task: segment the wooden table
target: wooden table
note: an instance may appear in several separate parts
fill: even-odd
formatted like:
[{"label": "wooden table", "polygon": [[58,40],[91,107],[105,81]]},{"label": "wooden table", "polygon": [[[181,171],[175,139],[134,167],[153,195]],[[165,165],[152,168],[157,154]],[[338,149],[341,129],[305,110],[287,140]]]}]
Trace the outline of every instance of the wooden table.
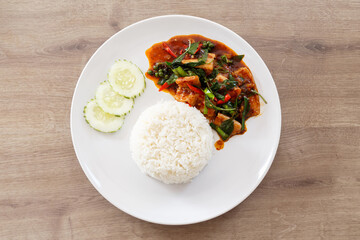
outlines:
[{"label": "wooden table", "polygon": [[[119,1],[12,1],[2,0],[0,4],[0,135],[0,239],[227,239],[360,239],[360,1],[225,1]],[[74,153],[69,128],[70,108],[73,91],[81,70],[95,50],[113,34],[132,23],[152,16],[165,14],[187,14],[203,17],[217,22],[233,30],[249,42],[263,58],[272,73],[280,95],[283,121],[280,145],[274,162],[268,174],[254,193],[235,209],[213,220],[188,226],[165,226],[148,223],[132,217],[114,207],[97,192],[84,175]]]}]

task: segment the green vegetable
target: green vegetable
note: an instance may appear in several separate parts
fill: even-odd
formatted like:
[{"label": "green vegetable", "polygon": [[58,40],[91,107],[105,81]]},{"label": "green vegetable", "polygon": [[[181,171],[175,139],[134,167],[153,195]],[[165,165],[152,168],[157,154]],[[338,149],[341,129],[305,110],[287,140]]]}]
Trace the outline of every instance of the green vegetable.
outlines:
[{"label": "green vegetable", "polygon": [[219,82],[218,81],[214,81],[216,82],[212,83],[211,87],[210,87],[213,92],[215,92],[219,90],[220,90],[221,86]]},{"label": "green vegetable", "polygon": [[224,95],[220,94],[221,93],[214,92],[215,97],[219,100],[224,100],[225,99]]},{"label": "green vegetable", "polygon": [[231,108],[227,109],[219,107],[218,107],[211,102],[209,97],[206,94],[205,97],[205,105],[209,108],[210,108],[220,111],[232,111],[236,110],[235,108]]},{"label": "green vegetable", "polygon": [[160,81],[157,82],[158,85],[163,85],[166,81],[166,79],[162,78],[158,80]]},{"label": "green vegetable", "polygon": [[199,43],[200,42],[192,43],[189,42],[189,47],[183,52],[185,53],[183,53],[175,59],[173,61],[171,64],[173,65],[178,64],[180,64],[184,57],[185,57],[186,53],[194,54],[198,47]]},{"label": "green vegetable", "polygon": [[158,75],[161,77],[164,77],[164,75],[163,71],[159,71]]},{"label": "green vegetable", "polygon": [[208,88],[205,88],[204,93],[212,100],[214,100],[215,96]]},{"label": "green vegetable", "polygon": [[206,50],[204,50],[203,55],[199,58],[197,62],[191,62],[184,64],[186,67],[194,67],[205,64],[208,56],[208,51]]},{"label": "green vegetable", "polygon": [[261,98],[265,103],[266,105],[267,103],[267,102],[262,95],[255,90],[251,90],[251,92],[253,92],[255,94],[259,95]]},{"label": "green vegetable", "polygon": [[177,75],[181,77],[184,77],[188,75],[183,69],[180,65],[179,67],[178,67],[175,69],[173,69],[173,72]]},{"label": "green vegetable", "polygon": [[90,101],[89,101],[87,105],[84,107],[84,116],[87,123],[93,128],[98,131],[106,133],[115,132],[121,128],[124,122],[125,117],[124,116],[118,117],[112,114],[111,114],[104,112],[102,108],[98,106],[95,100],[94,99]]},{"label": "green vegetable", "polygon": [[166,80],[166,82],[169,86],[170,85],[176,82],[177,77],[178,78],[176,74],[173,73],[169,78],[170,79]]},{"label": "green vegetable", "polygon": [[154,70],[158,70],[158,64],[155,64],[153,67]]},{"label": "green vegetable", "polygon": [[229,74],[229,79],[226,79],[223,83],[224,86],[225,84],[225,88],[228,90],[229,90],[233,89],[236,85],[237,86],[238,83],[237,82],[232,75],[233,74]]},{"label": "green vegetable", "polygon": [[240,62],[244,57],[244,55],[237,55],[233,57],[232,60],[235,61]]},{"label": "green vegetable", "polygon": [[208,108],[206,107],[206,103],[204,106],[203,114],[205,114],[205,116],[208,112]]},{"label": "green vegetable", "polygon": [[223,88],[226,88],[226,90],[230,90],[237,86],[238,82],[233,78],[231,74],[230,74],[229,78],[231,78],[225,80],[221,83],[217,81],[214,82],[211,87],[211,90],[215,92]]},{"label": "green vegetable", "polygon": [[155,77],[159,77],[159,73],[157,71],[155,74]]},{"label": "green vegetable", "polygon": [[200,42],[194,42],[196,43],[192,43],[188,49],[187,52],[188,53],[192,55],[194,55],[198,47]]},{"label": "green vegetable", "polygon": [[[221,106],[226,109],[235,109],[233,108],[237,109],[237,107],[235,104],[235,108],[232,104],[231,101],[227,102]],[[232,110],[229,112],[233,117],[236,112],[235,110]]]},{"label": "green vegetable", "polygon": [[[225,120],[225,121],[221,123],[220,127],[221,131],[222,129],[226,134],[231,135],[232,131],[233,133],[234,127],[234,122],[232,118],[231,118],[227,120]],[[226,140],[225,138],[224,140]]]},{"label": "green vegetable", "polygon": [[153,72],[154,71],[150,70],[147,72],[149,75],[153,75]]},{"label": "green vegetable", "polygon": [[202,44],[203,44],[202,47],[203,49],[207,49],[208,51],[212,51],[210,50],[216,46],[211,42],[209,41],[203,41]]},{"label": "green vegetable", "polygon": [[210,123],[210,125],[220,136],[223,140],[225,140],[229,138],[229,135],[226,133],[218,126],[213,123]]},{"label": "green vegetable", "polygon": [[221,57],[221,61],[226,64],[232,63],[232,61],[228,59],[226,55],[222,55]]},{"label": "green vegetable", "polygon": [[183,59],[185,56],[187,52],[186,50],[184,53],[183,53],[175,59],[173,60],[172,65],[179,64],[180,64]]},{"label": "green vegetable", "polygon": [[216,70],[215,67],[212,72],[212,73],[207,77],[211,80],[215,79],[219,72],[217,68]]},{"label": "green vegetable", "polygon": [[245,119],[250,107],[249,104],[248,98],[245,95],[244,97],[244,108],[242,114],[242,124],[241,131],[243,131],[245,127]]}]

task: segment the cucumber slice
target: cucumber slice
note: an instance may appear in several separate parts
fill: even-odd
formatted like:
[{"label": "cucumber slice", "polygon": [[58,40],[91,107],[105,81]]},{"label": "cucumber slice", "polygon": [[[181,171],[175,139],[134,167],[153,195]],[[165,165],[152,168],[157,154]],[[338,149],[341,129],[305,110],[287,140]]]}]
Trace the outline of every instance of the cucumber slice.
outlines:
[{"label": "cucumber slice", "polygon": [[87,123],[93,128],[98,131],[106,133],[118,131],[122,126],[124,122],[124,117],[118,117],[112,114],[107,113],[102,110],[103,109],[99,107],[94,99],[90,100],[84,109],[84,116]]},{"label": "cucumber slice", "polygon": [[96,102],[104,111],[104,112],[118,116],[127,115],[125,114],[129,113],[132,108],[134,103],[134,99],[131,99],[123,97],[113,90],[108,81],[104,81],[106,82],[101,83],[97,89],[96,92]]},{"label": "cucumber slice", "polygon": [[133,63],[126,60],[117,60],[112,66],[108,74],[108,78],[109,82],[114,90],[118,93],[128,98],[134,98],[140,95],[144,90],[146,86],[145,78],[141,70]]}]

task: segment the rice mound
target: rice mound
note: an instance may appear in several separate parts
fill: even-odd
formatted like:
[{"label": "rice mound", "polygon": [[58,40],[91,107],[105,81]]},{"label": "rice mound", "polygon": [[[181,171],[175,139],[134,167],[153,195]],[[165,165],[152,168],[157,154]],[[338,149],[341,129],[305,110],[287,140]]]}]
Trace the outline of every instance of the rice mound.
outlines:
[{"label": "rice mound", "polygon": [[134,160],[141,171],[156,179],[168,184],[176,184],[189,182],[193,178],[206,166],[212,154],[213,138],[213,133],[206,119],[200,111],[183,103],[175,101],[167,101],[158,103],[148,108],[141,114],[132,130],[130,138],[130,149]]}]

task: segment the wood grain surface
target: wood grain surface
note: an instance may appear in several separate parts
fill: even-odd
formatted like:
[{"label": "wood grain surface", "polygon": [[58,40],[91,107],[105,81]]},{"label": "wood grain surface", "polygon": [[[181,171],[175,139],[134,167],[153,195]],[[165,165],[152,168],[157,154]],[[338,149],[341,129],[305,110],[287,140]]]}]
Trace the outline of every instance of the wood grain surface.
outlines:
[{"label": "wood grain surface", "polygon": [[[0,239],[342,239],[360,239],[360,1],[297,1],[291,0],[269,1],[103,1],[33,1],[1,0],[0,5],[0,183]],[[229,212],[212,220],[188,226],[165,226],[148,223],[132,217],[114,207],[99,194],[86,178],[76,158],[72,145],[69,124],[69,115],[73,91],[82,69],[95,50],[113,34],[132,23],[149,17],[166,14],[186,14],[207,18],[230,28],[250,43],[262,57],[271,71],[280,95],[283,121],[280,145],[274,162],[268,174],[258,188],[241,204]]]}]

